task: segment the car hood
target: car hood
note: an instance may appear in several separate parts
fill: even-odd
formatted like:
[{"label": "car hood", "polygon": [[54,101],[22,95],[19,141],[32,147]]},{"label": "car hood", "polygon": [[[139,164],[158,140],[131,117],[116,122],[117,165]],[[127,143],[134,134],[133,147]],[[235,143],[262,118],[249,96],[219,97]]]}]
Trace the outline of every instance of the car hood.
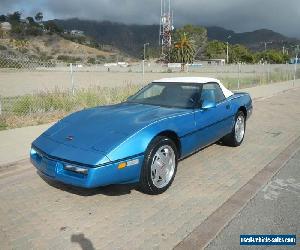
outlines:
[{"label": "car hood", "polygon": [[74,147],[102,152],[108,154],[113,149],[132,135],[143,128],[158,120],[186,112],[186,110],[182,109],[165,108],[147,105],[130,103],[119,104],[83,110],[70,115],[59,122],[46,131],[43,135],[57,142]]}]

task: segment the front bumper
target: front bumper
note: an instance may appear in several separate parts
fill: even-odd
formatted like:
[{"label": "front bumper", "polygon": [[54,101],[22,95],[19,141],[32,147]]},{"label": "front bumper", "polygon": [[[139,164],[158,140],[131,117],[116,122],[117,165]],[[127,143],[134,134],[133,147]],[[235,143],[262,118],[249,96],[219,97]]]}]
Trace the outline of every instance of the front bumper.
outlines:
[{"label": "front bumper", "polygon": [[125,162],[121,160],[114,162],[99,166],[88,166],[76,164],[71,164],[63,160],[59,160],[51,157],[42,153],[36,149],[31,148],[30,157],[32,163],[37,169],[40,174],[52,180],[75,186],[86,188],[93,188],[101,186],[106,186],[112,184],[117,184],[134,183],[139,181],[141,168],[143,161],[144,156],[142,155],[136,156],[125,160],[128,161],[135,162],[136,164],[128,166],[124,168],[120,169],[118,167],[120,163]]}]

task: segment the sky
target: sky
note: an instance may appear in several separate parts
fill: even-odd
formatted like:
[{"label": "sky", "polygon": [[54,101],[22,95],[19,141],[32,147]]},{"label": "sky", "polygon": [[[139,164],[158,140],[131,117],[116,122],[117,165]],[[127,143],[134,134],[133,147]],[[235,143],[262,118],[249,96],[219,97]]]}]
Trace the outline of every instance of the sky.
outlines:
[{"label": "sky", "polygon": [[[218,26],[233,30],[237,32],[245,32],[263,28],[270,29],[288,36],[300,38],[300,0],[171,0],[174,17],[175,26],[180,26],[188,23],[209,26]],[[160,0],[0,0],[0,13],[6,13],[20,10],[24,16],[31,16],[40,11],[42,11],[46,20],[56,18],[63,19],[75,17],[92,20],[106,20],[131,24],[158,24],[160,13]]]}]

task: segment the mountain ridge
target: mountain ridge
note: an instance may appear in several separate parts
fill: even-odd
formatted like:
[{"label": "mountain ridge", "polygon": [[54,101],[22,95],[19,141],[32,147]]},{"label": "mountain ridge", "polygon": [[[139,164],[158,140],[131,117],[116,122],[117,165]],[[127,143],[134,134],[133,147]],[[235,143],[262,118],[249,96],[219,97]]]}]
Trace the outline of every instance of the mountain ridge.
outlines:
[{"label": "mountain ridge", "polygon": [[[76,18],[71,19],[67,19],[63,20],[57,19],[52,20],[60,27],[67,30],[76,29],[81,30],[98,41],[99,43],[110,44],[122,50],[130,55],[136,56],[140,56],[144,43],[150,43],[152,47],[157,47],[158,43],[159,25],[148,25],[126,24],[108,21],[101,21],[83,20]],[[264,51],[266,42],[268,48],[277,49],[282,49],[283,46],[288,47],[300,43],[300,41],[295,38],[290,38],[268,29],[259,29],[254,31],[237,33],[237,32],[217,26],[206,26],[208,36],[208,40],[218,40],[232,44],[241,44],[254,51]]]}]

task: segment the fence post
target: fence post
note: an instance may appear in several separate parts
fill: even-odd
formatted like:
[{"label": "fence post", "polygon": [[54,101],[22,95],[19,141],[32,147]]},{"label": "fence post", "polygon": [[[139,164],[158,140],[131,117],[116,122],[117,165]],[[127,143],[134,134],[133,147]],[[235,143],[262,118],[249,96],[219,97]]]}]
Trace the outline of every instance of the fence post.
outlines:
[{"label": "fence post", "polygon": [[74,64],[70,63],[70,68],[71,78],[72,92],[73,97],[75,94],[74,78],[73,75],[73,65]]},{"label": "fence post", "polygon": [[241,65],[239,61],[238,66],[238,89],[240,89],[240,75]]},{"label": "fence post", "polygon": [[270,82],[270,64],[268,61],[267,68],[267,84],[271,83]]},{"label": "fence post", "polygon": [[142,73],[143,85],[144,83],[145,69],[145,60],[142,60]]},{"label": "fence post", "polygon": [[295,64],[294,69],[294,73],[293,86],[294,88],[295,85],[297,71],[298,55],[296,53]]}]

